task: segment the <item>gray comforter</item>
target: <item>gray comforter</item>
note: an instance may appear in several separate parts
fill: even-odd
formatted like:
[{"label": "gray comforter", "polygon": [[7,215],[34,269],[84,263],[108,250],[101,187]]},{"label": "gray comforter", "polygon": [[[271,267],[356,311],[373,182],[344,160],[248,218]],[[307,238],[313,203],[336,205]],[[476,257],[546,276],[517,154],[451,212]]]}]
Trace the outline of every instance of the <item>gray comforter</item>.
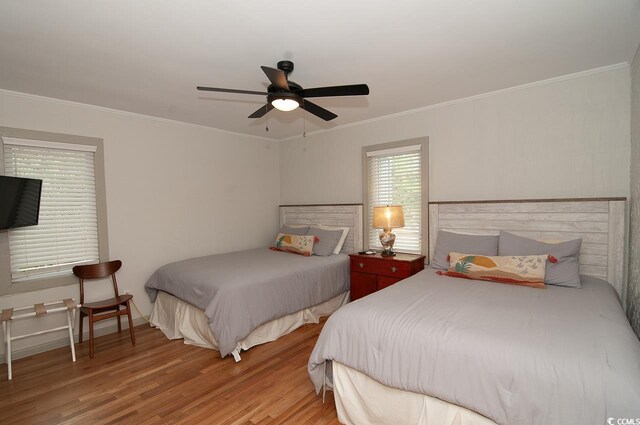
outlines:
[{"label": "gray comforter", "polygon": [[237,343],[262,324],[315,305],[320,304],[344,292],[349,289],[349,256],[342,254],[325,257],[306,257],[288,253],[271,251],[267,247],[252,250],[194,258],[166,265],[158,269],[147,281],[146,288],[153,303],[158,290],[162,290],[204,310],[212,331],[219,345],[220,353],[224,357],[236,348]]},{"label": "gray comforter", "polygon": [[388,386],[412,392],[425,394],[473,410],[501,424],[582,425],[586,424],[603,425],[610,418],[640,418],[640,343],[630,327],[613,287],[600,279],[584,277],[582,289],[551,286],[540,289],[438,276],[432,269],[427,270],[386,289],[354,302],[338,310],[327,321],[309,360],[309,373],[318,392],[323,384],[322,365],[325,360],[335,360]]}]

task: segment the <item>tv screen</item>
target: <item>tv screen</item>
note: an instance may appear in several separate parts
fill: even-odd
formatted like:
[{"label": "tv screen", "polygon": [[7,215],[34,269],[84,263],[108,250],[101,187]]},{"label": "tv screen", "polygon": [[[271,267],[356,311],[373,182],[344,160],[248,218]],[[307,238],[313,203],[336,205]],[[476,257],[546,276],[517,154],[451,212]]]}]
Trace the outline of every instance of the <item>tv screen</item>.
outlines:
[{"label": "tv screen", "polygon": [[0,176],[0,230],[36,225],[38,225],[42,180],[38,179],[21,178],[5,176]]}]

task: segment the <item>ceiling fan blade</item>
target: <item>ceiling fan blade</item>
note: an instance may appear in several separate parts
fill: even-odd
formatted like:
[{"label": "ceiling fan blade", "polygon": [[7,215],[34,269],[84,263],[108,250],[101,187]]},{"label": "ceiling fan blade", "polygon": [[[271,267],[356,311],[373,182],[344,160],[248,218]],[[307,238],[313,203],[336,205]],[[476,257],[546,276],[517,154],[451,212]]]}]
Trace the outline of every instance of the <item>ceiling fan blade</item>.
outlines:
[{"label": "ceiling fan blade", "polygon": [[243,90],[231,89],[220,88],[208,87],[198,86],[196,90],[205,91],[219,92],[230,93],[248,94],[255,95],[266,95],[269,93],[263,92]]},{"label": "ceiling fan blade", "polygon": [[329,121],[337,117],[337,115],[307,100],[303,100],[303,102],[299,106],[304,109],[308,112],[313,114],[321,118],[326,121]]},{"label": "ceiling fan blade", "polygon": [[249,118],[259,118],[264,116],[265,114],[275,108],[269,103],[265,104],[267,105],[262,106],[248,117]]},{"label": "ceiling fan blade", "polygon": [[261,68],[268,78],[273,85],[279,89],[286,91],[290,91],[289,84],[288,86],[286,75],[282,70],[272,68],[263,66]]},{"label": "ceiling fan blade", "polygon": [[304,89],[298,92],[299,95],[305,98],[310,97],[323,97],[344,96],[367,95],[369,94],[369,87],[365,84],[358,84],[354,85],[350,85],[326,87]]}]

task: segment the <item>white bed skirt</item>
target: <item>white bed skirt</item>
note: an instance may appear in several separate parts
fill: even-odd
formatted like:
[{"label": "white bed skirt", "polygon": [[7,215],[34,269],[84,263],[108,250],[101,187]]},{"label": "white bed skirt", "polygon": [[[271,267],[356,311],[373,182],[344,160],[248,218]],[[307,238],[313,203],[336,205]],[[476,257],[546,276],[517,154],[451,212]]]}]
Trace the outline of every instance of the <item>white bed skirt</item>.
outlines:
[{"label": "white bed skirt", "polygon": [[349,425],[380,424],[453,425],[497,425],[496,423],[479,414],[459,406],[425,395],[410,392],[388,387],[360,372],[334,361],[333,366],[334,396],[338,418],[341,423]]},{"label": "white bed skirt", "polygon": [[[209,326],[207,318],[202,310],[163,291],[159,291],[150,318],[151,325],[160,329],[170,339],[184,339],[184,343],[218,350],[218,344]],[[252,332],[244,339],[239,342],[238,349],[247,350],[254,346],[275,340],[282,336],[287,334],[307,323],[319,323],[319,318],[329,315],[349,301],[349,290],[323,303],[263,324]]]}]

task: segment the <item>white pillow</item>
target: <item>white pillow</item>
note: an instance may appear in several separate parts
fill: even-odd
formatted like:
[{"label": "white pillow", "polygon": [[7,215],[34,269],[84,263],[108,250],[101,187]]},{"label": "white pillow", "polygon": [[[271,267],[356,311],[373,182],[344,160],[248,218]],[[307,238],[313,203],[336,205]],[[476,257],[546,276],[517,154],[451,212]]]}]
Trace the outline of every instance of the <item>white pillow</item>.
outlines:
[{"label": "white pillow", "polygon": [[333,254],[339,254],[345,241],[349,231],[349,227],[335,227],[327,226],[319,224],[314,224],[311,226],[316,227],[325,230],[331,230],[335,231],[338,230],[342,230],[342,235],[337,244],[333,252]]}]

